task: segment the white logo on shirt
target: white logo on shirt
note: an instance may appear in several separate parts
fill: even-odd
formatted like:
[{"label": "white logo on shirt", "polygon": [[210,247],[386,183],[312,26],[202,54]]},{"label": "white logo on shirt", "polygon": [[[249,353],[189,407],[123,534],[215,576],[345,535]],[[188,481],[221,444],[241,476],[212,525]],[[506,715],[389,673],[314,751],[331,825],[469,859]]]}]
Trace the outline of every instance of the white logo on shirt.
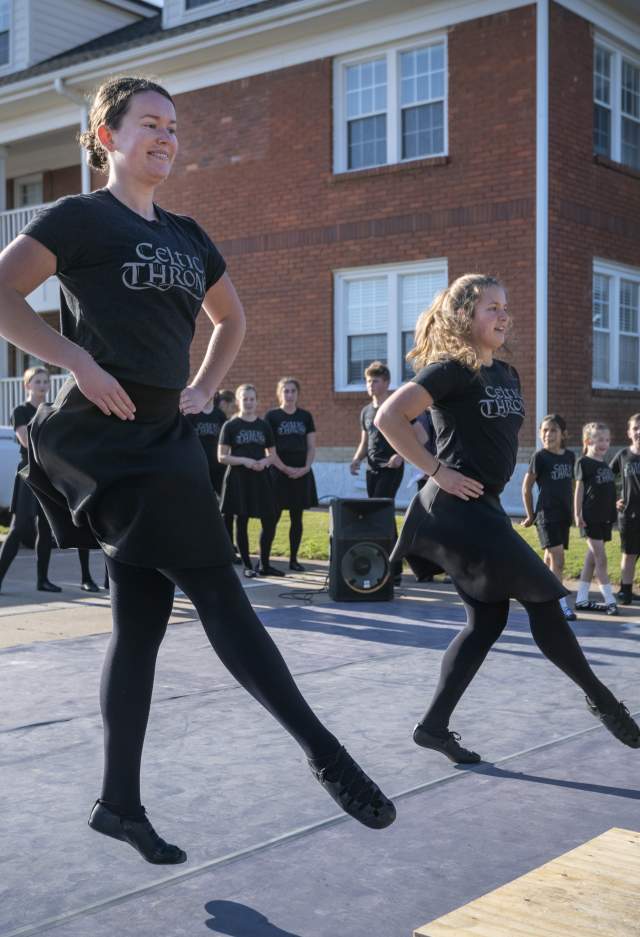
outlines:
[{"label": "white logo on shirt", "polygon": [[614,481],[615,478],[611,470],[608,466],[597,468],[595,475],[595,483],[599,485]]},{"label": "white logo on shirt", "polygon": [[175,287],[183,290],[201,302],[205,294],[205,281],[203,265],[199,257],[172,250],[168,247],[154,247],[150,242],[141,242],[136,247],[136,253],[139,260],[122,264],[122,282],[128,288],[134,290],[154,289],[165,291]]},{"label": "white logo on shirt", "polygon": [[632,462],[628,462],[625,464],[624,471],[625,476],[636,475],[640,475],[640,461],[634,461]]},{"label": "white logo on shirt", "polygon": [[486,385],[485,390],[487,397],[479,401],[480,408],[482,416],[489,419],[504,418],[513,414],[524,416],[524,402],[521,394],[517,389],[501,386],[495,387]]},{"label": "white logo on shirt", "polygon": [[235,439],[235,444],[238,445],[253,443],[257,443],[261,445],[265,445],[265,438],[263,433],[258,430],[239,430]]},{"label": "white logo on shirt", "polygon": [[557,480],[570,479],[573,477],[573,469],[572,465],[565,463],[555,463],[551,472],[551,479],[555,481]]},{"label": "white logo on shirt", "polygon": [[306,434],[306,428],[304,422],[293,420],[283,420],[278,426],[277,431],[278,435]]}]

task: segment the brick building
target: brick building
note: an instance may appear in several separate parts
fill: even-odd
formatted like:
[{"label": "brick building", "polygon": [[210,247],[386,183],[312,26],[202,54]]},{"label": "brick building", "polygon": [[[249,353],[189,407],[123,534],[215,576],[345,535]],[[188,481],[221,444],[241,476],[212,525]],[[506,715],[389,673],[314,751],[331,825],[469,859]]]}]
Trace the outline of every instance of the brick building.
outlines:
[{"label": "brick building", "polygon": [[[272,405],[275,383],[285,373],[302,380],[304,403],[316,415],[323,492],[346,493],[350,483],[342,464],[357,442],[363,364],[375,357],[387,359],[396,384],[408,376],[403,361],[417,316],[439,287],[467,270],[493,271],[507,283],[515,322],[510,351],[523,380],[527,407],[522,459],[535,443],[535,421],[550,408],[565,413],[577,444],[580,423],[595,418],[611,421],[615,440],[622,442],[626,416],[640,408],[640,7],[636,0],[421,0],[164,0],[164,8],[133,0],[0,0],[0,178],[0,237],[5,244],[40,203],[105,183],[82,168],[73,136],[86,117],[85,96],[107,75],[134,71],[154,75],[176,96],[181,150],[171,178],[159,195],[162,206],[195,216],[220,246],[248,314],[248,337],[227,382],[256,381],[264,407]],[[55,281],[32,295],[35,307],[53,323],[58,308]],[[0,364],[6,382],[26,364],[21,352],[2,346]],[[192,354],[196,366],[210,334],[202,316]]]}]

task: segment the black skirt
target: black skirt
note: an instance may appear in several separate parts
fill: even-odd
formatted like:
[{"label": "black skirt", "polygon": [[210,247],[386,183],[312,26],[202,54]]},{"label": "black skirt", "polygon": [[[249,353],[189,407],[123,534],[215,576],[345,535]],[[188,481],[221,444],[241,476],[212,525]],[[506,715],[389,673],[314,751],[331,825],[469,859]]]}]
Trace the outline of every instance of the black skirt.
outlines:
[{"label": "black skirt", "polygon": [[408,509],[400,536],[392,555],[392,561],[406,558],[418,580],[431,575],[434,567],[441,567],[463,591],[478,601],[489,603],[511,598],[533,603],[559,599],[569,593],[536,553],[514,529],[496,494],[486,493],[478,499],[464,501],[442,490],[431,478],[424,487],[413,499]]},{"label": "black skirt", "polygon": [[223,514],[252,517],[269,522],[275,522],[276,516],[275,498],[269,470],[257,472],[242,465],[228,466],[225,476],[220,507]]},{"label": "black skirt", "polygon": [[[291,479],[274,466],[271,466],[270,471],[278,511],[287,510],[303,510],[318,506],[317,490],[312,468],[303,476],[297,479]],[[306,464],[306,452],[280,454],[281,461],[289,467],[300,468]]]},{"label": "black skirt", "polygon": [[136,405],[135,421],[125,421],[104,414],[79,391],[74,379],[68,379],[52,405],[41,405],[29,427],[29,463],[20,473],[39,499],[59,547],[101,547],[108,556],[127,564],[152,568],[183,568],[227,565],[232,559],[231,544],[220,515],[204,451],[189,421],[178,412],[179,391],[120,382]]}]

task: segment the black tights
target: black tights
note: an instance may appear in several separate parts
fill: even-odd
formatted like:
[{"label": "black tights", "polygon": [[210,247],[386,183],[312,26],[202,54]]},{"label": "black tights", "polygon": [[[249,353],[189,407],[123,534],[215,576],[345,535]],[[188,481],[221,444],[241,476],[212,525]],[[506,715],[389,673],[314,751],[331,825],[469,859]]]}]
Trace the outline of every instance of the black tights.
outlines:
[{"label": "black tights", "polygon": [[278,720],[310,757],[320,761],[329,757],[338,747],[338,741],[321,723],[304,700],[275,644],[254,612],[231,566],[165,570],[161,571],[126,565],[107,558],[111,587],[113,632],[104,663],[101,685],[101,705],[105,735],[105,770],[101,799],[133,814],[140,808],[140,764],[152,693],[157,653],[165,633],[173,605],[174,585],[182,590],[194,604],[208,639],[221,661],[240,684]]},{"label": "black tights", "polygon": [[[37,562],[37,582],[47,579],[52,547],[52,535],[50,527],[42,510],[38,509],[35,519],[36,536],[35,547]],[[12,517],[9,531],[0,552],[0,585],[17,554],[23,537],[25,520],[19,513]],[[32,518],[26,518],[29,524],[33,523]]]},{"label": "black tights", "polygon": [[[252,565],[249,550],[248,527],[249,517],[245,515],[238,515],[236,518],[236,543],[245,568],[250,568]],[[261,566],[266,569],[269,565],[270,548],[275,535],[276,523],[273,519],[262,518],[261,521],[262,529],[260,539],[260,558]]]},{"label": "black tights", "polygon": [[[446,651],[442,660],[439,684],[433,699],[421,722],[431,730],[444,730],[448,725],[452,712],[506,625],[509,611],[509,600],[487,604],[475,600],[458,589],[466,609],[467,625],[454,639]],[[558,600],[540,603],[523,603],[528,615],[533,639],[544,655],[573,680],[599,708],[610,709],[615,703],[615,697],[597,678],[591,669],[574,634],[565,619]]]},{"label": "black tights", "polygon": [[[289,539],[290,547],[290,560],[293,562],[297,561],[298,552],[302,538],[303,532],[303,508],[289,509],[290,523]],[[271,550],[277,526],[283,513],[280,511],[277,515],[274,524],[268,528],[263,525],[263,528],[260,540],[261,561],[263,566],[269,565]]]}]

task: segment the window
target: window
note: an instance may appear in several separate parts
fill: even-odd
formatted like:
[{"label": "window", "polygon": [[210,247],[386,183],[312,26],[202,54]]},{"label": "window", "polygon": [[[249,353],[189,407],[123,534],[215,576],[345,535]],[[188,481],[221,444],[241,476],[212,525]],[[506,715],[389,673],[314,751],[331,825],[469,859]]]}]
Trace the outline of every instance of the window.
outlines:
[{"label": "window", "polygon": [[334,167],[336,172],[361,169],[445,154],[447,143],[446,110],[447,76],[446,43],[443,38],[413,44],[407,48],[388,48],[367,54],[336,59],[334,67],[334,110],[335,116]]},{"label": "window", "polygon": [[185,0],[185,11],[187,12],[198,9],[202,7],[210,7],[211,9],[204,12],[213,14],[226,12],[244,7],[253,5],[260,0]]},{"label": "window", "polygon": [[631,167],[640,171],[640,61],[609,44],[599,41],[594,47],[594,152]]},{"label": "window", "polygon": [[43,204],[43,183],[42,174],[35,174],[14,179],[14,207],[19,208]]},{"label": "window", "polygon": [[627,388],[640,389],[640,269],[629,268],[618,265],[598,261],[594,264],[593,281],[593,387]]},{"label": "window", "polygon": [[11,0],[0,0],[0,66],[7,65],[10,60],[10,12]]},{"label": "window", "polygon": [[447,285],[448,270],[446,260],[433,260],[419,263],[338,271],[334,274],[335,311],[335,373],[336,389],[340,391],[364,389],[364,370],[372,360],[381,360],[389,365],[392,383],[395,387],[413,376],[413,370],[405,360],[406,353],[412,348],[415,326],[419,315],[430,303],[436,293]]}]

